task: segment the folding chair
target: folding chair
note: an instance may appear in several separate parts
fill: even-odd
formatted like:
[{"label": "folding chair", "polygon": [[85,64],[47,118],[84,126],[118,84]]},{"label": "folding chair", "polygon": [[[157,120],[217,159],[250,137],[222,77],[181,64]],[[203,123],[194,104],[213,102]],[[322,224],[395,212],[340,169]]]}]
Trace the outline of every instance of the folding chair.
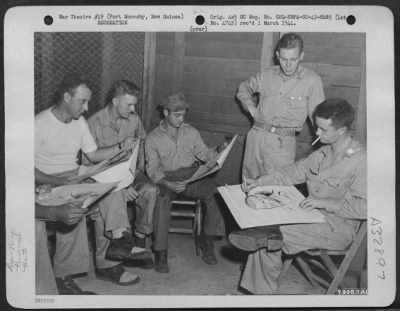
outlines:
[{"label": "folding chair", "polygon": [[[366,241],[367,229],[367,221],[362,221],[358,228],[355,238],[346,250],[334,250],[318,249],[308,250],[290,257],[284,261],[280,278],[281,280],[289,269],[294,259],[296,261],[308,281],[312,284],[314,288],[317,288],[319,284],[326,288],[326,294],[335,294],[337,290],[340,286],[361,244]],[[328,274],[331,280],[329,282],[320,276],[313,272],[306,260],[302,258],[304,254],[310,257],[309,263],[311,263],[316,267]],[[340,264],[337,266],[332,259],[331,256],[344,256]],[[314,257],[319,257],[320,261],[315,259]]]},{"label": "folding chair", "polygon": [[[170,226],[169,232],[174,233],[178,233],[191,234],[193,238],[195,243],[196,254],[198,257],[200,253],[198,240],[201,233],[202,211],[201,202],[200,200],[191,200],[184,198],[179,198],[172,201],[171,212],[171,218],[192,218],[192,228],[174,227]],[[189,210],[186,208],[189,207]]]}]

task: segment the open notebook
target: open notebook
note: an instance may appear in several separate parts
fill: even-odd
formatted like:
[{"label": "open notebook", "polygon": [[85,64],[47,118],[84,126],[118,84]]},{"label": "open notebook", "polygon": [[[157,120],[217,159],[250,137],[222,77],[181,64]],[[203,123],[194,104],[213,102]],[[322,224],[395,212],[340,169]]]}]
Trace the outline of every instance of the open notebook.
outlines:
[{"label": "open notebook", "polygon": [[317,210],[308,211],[300,208],[299,204],[305,197],[293,186],[268,186],[258,187],[252,190],[249,194],[254,194],[258,192],[272,192],[284,194],[290,201],[278,207],[270,208],[251,208],[246,202],[246,198],[247,194],[243,192],[240,185],[222,186],[217,188],[227,205],[236,221],[241,228],[246,228],[279,224],[302,223],[318,223],[325,222],[324,214]]},{"label": "open notebook", "polygon": [[188,179],[183,182],[190,183],[196,181],[215,172],[220,169],[223,165],[236,140],[238,135],[236,133],[233,138],[231,140],[227,147],[213,159],[204,164],[200,166],[199,167],[193,175]]}]

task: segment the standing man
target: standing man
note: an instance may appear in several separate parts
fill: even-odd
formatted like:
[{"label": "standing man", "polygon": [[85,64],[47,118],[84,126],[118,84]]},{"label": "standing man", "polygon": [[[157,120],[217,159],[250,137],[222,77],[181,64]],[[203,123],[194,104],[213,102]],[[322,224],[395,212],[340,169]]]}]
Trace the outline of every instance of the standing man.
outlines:
[{"label": "standing man", "polygon": [[[367,160],[365,148],[350,136],[349,128],[354,118],[354,110],[348,102],[342,99],[333,98],[326,100],[317,106],[315,111],[317,134],[325,145],[304,159],[298,161],[294,164],[270,170],[268,174],[255,179],[247,179],[247,190],[264,185],[292,185],[307,182],[309,196],[300,203],[300,207],[307,210],[318,209],[323,213],[326,219],[326,223],[280,225],[283,238],[282,251],[288,254],[295,254],[309,249],[320,248],[331,250],[338,250],[345,249],[352,241],[361,220],[366,219],[367,215]],[[229,238],[232,244],[238,248],[253,252],[249,254],[240,285],[252,293],[259,294],[269,294],[276,293],[279,289],[278,279],[282,268],[281,251],[268,250],[268,244],[262,229],[252,229],[231,233]]]},{"label": "standing man", "polygon": [[[182,93],[178,92],[168,96],[162,103],[164,117],[159,126],[152,131],[148,136],[145,143],[147,173],[154,183],[158,184],[163,197],[172,200],[180,194],[190,198],[199,198],[206,207],[202,234],[199,240],[199,245],[202,252],[202,259],[211,266],[217,263],[214,252],[213,237],[225,235],[225,227],[223,218],[215,196],[216,192],[216,181],[212,178],[206,178],[187,184],[181,181],[190,177],[187,173],[188,169],[194,173],[193,167],[198,161],[206,162],[216,156],[226,144],[224,144],[217,148],[208,148],[204,143],[199,133],[195,128],[183,122],[189,105]],[[170,212],[165,209],[165,213],[157,215],[155,221],[163,224],[165,235],[164,244],[167,248],[167,235],[169,226]],[[155,254],[161,263],[167,263],[167,252],[166,248]]]},{"label": "standing man", "polygon": [[[242,176],[244,178],[254,178],[266,174],[273,167],[286,165],[294,162],[296,151],[296,142],[295,138],[296,132],[301,131],[307,115],[311,118],[315,107],[324,100],[324,94],[321,78],[314,72],[300,65],[304,55],[302,38],[294,33],[286,33],[280,39],[276,48],[276,55],[280,65],[267,68],[248,80],[241,83],[238,89],[237,96],[243,108],[249,113],[253,120],[253,126],[247,134]],[[252,99],[253,93],[259,93],[259,102],[258,106]]]},{"label": "standing man", "polygon": [[[130,227],[126,214],[127,201],[135,201],[136,212],[135,217],[135,228],[134,232],[136,244],[142,247],[145,246],[145,237],[153,233],[153,214],[164,208],[169,209],[168,207],[161,206],[157,209],[155,205],[162,203],[157,201],[159,192],[158,187],[150,182],[152,181],[144,175],[144,140],[146,133],[141,121],[135,109],[140,93],[140,89],[133,83],[125,80],[121,80],[114,83],[110,90],[107,105],[88,119],[90,130],[98,146],[103,147],[107,147],[112,146],[130,138],[139,139],[140,141],[139,149],[134,182],[127,188],[120,191],[114,192],[98,203],[101,205],[120,205],[119,211],[124,211],[119,217],[124,223],[126,228]],[[158,249],[161,237],[159,236],[166,234],[156,226],[154,229],[154,248]],[[159,272],[167,272],[161,269],[156,264],[155,269]],[[112,230],[113,226],[105,229]]]},{"label": "standing man", "polygon": [[[98,148],[91,134],[86,119],[81,115],[87,110],[92,93],[87,83],[78,74],[74,73],[65,76],[60,86],[57,103],[53,106],[39,113],[35,118],[35,181],[37,185],[49,184],[53,186],[59,186],[69,184],[68,177],[76,175],[78,171],[77,156],[80,149],[92,162],[99,162],[113,154],[121,147],[129,146],[133,142],[127,139],[118,144],[105,148]],[[56,278],[58,289],[61,294],[78,294],[74,288],[78,287],[72,280],[71,275],[89,271],[89,250],[85,216],[80,221],[75,224],[60,226],[56,233],[56,250],[54,258],[54,273]],[[98,277],[120,285],[131,285],[137,283],[140,279],[137,275],[129,274],[120,263],[105,258],[106,252],[110,244],[104,233],[104,221],[100,215],[94,215],[96,240],[96,272]],[[131,259],[136,258],[131,243],[123,243],[116,252],[123,258]],[[106,208],[114,209],[112,205]],[[142,255],[145,250],[139,250]]]}]

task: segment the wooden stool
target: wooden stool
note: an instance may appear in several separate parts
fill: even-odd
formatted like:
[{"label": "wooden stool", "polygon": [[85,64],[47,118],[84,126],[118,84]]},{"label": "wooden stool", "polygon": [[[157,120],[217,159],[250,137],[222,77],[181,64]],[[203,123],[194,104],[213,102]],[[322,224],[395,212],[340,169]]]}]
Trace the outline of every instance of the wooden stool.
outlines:
[{"label": "wooden stool", "polygon": [[[201,233],[201,223],[202,219],[201,212],[201,200],[188,200],[183,198],[181,199],[173,200],[171,208],[171,218],[193,218],[192,225],[191,229],[179,227],[170,227],[169,232],[176,233],[191,234],[195,242],[196,255],[198,256],[200,253],[199,248],[198,239]],[[174,206],[187,207],[191,208],[188,210],[182,210],[182,207],[178,210],[173,208]]]}]

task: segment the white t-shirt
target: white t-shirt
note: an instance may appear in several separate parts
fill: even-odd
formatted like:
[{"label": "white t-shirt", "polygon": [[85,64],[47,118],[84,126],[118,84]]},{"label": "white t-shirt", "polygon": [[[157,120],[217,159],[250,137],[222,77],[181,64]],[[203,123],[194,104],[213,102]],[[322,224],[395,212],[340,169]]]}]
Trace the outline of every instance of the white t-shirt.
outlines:
[{"label": "white t-shirt", "polygon": [[47,174],[54,174],[75,169],[78,167],[77,160],[77,155],[80,149],[85,153],[89,153],[96,150],[97,146],[89,129],[87,122],[82,115],[78,120],[73,120],[69,123],[64,123],[58,120],[51,111],[52,107],[38,114],[35,118],[35,168],[36,168]]}]

